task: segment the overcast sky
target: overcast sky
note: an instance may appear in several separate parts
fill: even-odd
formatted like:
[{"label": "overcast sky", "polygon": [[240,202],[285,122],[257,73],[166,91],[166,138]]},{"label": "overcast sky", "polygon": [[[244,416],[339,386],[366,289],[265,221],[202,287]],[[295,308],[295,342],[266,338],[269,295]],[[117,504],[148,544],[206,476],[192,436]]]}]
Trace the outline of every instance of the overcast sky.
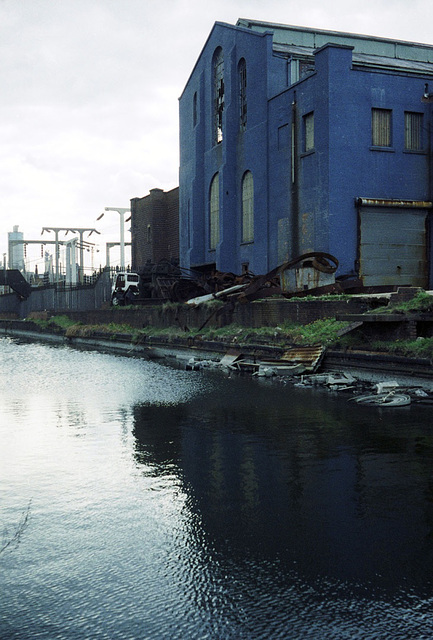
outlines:
[{"label": "overcast sky", "polygon": [[[433,44],[433,0],[307,0],[299,2],[284,0],[221,0],[207,3],[202,0],[0,0],[0,262],[7,249],[7,233],[17,224],[27,240],[39,240],[42,227],[96,227],[102,234],[88,239],[101,244],[101,256],[105,256],[105,242],[118,239],[120,219],[118,213],[107,213],[99,223],[96,219],[106,206],[128,207],[130,198],[146,196],[151,188],[171,189],[178,185],[178,99],[214,23],[218,21],[235,24],[239,17],[303,26],[360,33]],[[104,258],[97,257],[95,267],[104,262]]]}]

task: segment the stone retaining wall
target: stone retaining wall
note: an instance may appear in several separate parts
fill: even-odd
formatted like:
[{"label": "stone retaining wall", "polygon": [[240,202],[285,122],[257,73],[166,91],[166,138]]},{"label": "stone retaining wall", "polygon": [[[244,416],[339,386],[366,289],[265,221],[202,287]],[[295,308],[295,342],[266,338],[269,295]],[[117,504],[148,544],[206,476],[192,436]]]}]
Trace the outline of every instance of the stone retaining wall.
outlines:
[{"label": "stone retaining wall", "polygon": [[149,326],[159,328],[180,327],[184,329],[198,329],[204,325],[212,327],[222,327],[234,323],[244,327],[255,328],[266,326],[277,326],[287,321],[307,324],[317,319],[334,317],[340,313],[362,313],[368,310],[369,306],[366,301],[354,298],[347,301],[343,300],[329,301],[294,301],[283,299],[272,299],[244,304],[238,304],[231,306],[201,306],[194,308],[184,305],[169,304],[157,306],[141,306],[125,309],[121,308],[87,311],[67,311],[61,312],[80,323],[93,325],[110,323],[125,324],[138,328]]}]

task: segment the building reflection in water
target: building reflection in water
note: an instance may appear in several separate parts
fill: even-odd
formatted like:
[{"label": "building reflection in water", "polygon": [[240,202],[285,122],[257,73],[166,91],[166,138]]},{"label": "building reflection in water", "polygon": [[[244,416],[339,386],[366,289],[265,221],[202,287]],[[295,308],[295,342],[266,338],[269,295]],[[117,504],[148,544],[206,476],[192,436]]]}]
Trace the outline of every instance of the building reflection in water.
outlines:
[{"label": "building reflection in water", "polygon": [[235,384],[222,380],[219,392],[193,399],[189,403],[169,406],[136,405],[133,412],[133,434],[135,438],[135,460],[144,472],[158,475],[175,474],[185,494],[191,520],[191,536],[208,536],[215,548],[238,554],[254,552],[310,575],[324,575],[340,580],[379,582],[381,586],[397,588],[403,583],[418,583],[430,590],[433,565],[433,479],[432,473],[433,439],[430,433],[428,415],[424,407],[410,407],[409,411],[391,411],[354,407],[344,398],[335,398],[321,392],[263,386],[240,381]]}]

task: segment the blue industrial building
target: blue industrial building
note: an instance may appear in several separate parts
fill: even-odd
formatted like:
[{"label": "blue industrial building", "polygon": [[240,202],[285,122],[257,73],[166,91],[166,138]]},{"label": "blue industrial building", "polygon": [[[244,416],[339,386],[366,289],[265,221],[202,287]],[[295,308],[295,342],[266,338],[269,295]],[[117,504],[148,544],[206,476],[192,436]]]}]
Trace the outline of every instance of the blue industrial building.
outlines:
[{"label": "blue industrial building", "polygon": [[183,267],[199,270],[264,273],[306,252],[321,251],[334,255],[339,261],[337,276],[359,276],[365,285],[414,285],[428,288],[432,283],[430,221],[432,208],[431,141],[432,100],[428,87],[433,91],[433,46],[372,37],[259,22],[241,19],[234,25],[215,23],[180,98],[180,260]]}]

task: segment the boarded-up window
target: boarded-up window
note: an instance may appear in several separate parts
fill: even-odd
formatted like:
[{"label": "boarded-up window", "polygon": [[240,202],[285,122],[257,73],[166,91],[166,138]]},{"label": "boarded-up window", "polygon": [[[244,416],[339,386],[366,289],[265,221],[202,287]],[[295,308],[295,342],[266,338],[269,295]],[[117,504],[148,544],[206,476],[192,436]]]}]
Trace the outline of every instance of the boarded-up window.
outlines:
[{"label": "boarded-up window", "polygon": [[418,151],[423,149],[423,139],[422,135],[423,121],[423,113],[405,112],[405,149],[407,150]]},{"label": "boarded-up window", "polygon": [[391,133],[391,110],[374,108],[372,110],[372,145],[382,147],[390,147],[392,142]]},{"label": "boarded-up window", "polygon": [[252,242],[254,239],[254,188],[252,172],[248,171],[244,175],[242,181],[242,242]]},{"label": "boarded-up window", "polygon": [[224,100],[224,61],[222,49],[220,47],[215,53],[213,66],[214,94],[214,142],[217,144],[223,141],[223,122]]},{"label": "boarded-up window", "polygon": [[209,209],[209,237],[210,249],[212,250],[216,249],[219,239],[219,207],[220,209],[219,200],[219,174],[217,173],[213,178],[210,186]]},{"label": "boarded-up window", "polygon": [[314,113],[312,112],[304,116],[304,152],[310,151],[314,149]]},{"label": "boarded-up window", "polygon": [[239,97],[240,119],[240,130],[245,132],[247,123],[247,77],[246,64],[245,59],[242,58],[239,63]]}]

